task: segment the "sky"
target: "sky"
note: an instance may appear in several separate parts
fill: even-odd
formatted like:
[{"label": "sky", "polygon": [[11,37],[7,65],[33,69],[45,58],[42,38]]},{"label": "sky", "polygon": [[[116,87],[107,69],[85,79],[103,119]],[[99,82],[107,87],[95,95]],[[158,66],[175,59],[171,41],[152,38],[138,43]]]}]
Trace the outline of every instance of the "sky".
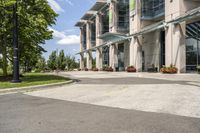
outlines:
[{"label": "sky", "polygon": [[[57,17],[57,21],[56,25],[48,28],[53,31],[53,39],[51,40],[46,41],[46,44],[43,46],[47,52],[42,55],[44,56],[47,60],[52,51],[57,50],[59,51],[63,49],[64,50],[66,54],[75,56],[75,54],[79,52],[80,50],[80,35],[79,37],[80,32],[79,28],[74,26],[79,19],[83,16],[86,11],[90,9],[93,4],[94,4],[96,0],[47,0],[54,11],[60,15]],[[79,57],[77,54],[76,57],[77,60]]]}]

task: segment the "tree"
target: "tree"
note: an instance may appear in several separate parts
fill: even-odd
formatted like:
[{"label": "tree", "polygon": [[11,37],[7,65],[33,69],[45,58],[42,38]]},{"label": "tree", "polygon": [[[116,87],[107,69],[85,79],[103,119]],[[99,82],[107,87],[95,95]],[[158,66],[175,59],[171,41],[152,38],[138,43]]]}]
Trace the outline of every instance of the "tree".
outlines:
[{"label": "tree", "polygon": [[58,68],[61,70],[65,70],[66,66],[66,61],[64,51],[65,50],[61,50],[59,54],[59,57],[57,58],[58,60]]},{"label": "tree", "polygon": [[[18,0],[18,12],[17,10],[19,21],[19,38],[20,60],[20,64],[22,64],[26,66],[28,64],[30,68],[30,64],[35,64],[35,59],[45,51],[42,47],[42,44],[45,44],[45,40],[48,40],[52,38],[52,31],[50,31],[48,27],[53,25],[56,21],[57,14],[52,10],[47,1],[48,0]],[[13,53],[12,44],[12,5],[17,1],[15,0],[0,0],[0,21],[1,25],[0,30],[0,49],[2,49],[3,61],[3,67],[4,75],[6,75],[7,69],[7,60],[11,60],[9,61],[12,62],[12,57]]]},{"label": "tree", "polygon": [[37,71],[42,72],[44,72],[46,68],[46,62],[44,57],[40,57],[38,60],[37,64],[36,62],[36,67]]},{"label": "tree", "polygon": [[78,63],[76,63],[75,58],[75,57],[68,55],[66,57],[66,62],[68,70],[71,70],[78,67]]},{"label": "tree", "polygon": [[57,57],[56,53],[58,52],[54,51],[50,54],[48,61],[47,60],[47,64],[49,68],[49,69],[54,70],[56,70],[57,66]]}]

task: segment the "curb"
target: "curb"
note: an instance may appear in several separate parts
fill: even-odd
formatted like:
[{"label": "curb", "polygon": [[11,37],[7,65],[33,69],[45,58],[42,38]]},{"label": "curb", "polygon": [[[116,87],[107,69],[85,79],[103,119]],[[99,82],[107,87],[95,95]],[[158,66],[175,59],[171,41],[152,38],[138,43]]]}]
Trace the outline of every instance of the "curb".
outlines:
[{"label": "curb", "polygon": [[0,90],[0,94],[4,93],[8,93],[17,92],[15,93],[19,92],[30,91],[42,89],[47,89],[48,88],[49,89],[53,87],[60,87],[74,82],[74,80],[69,80],[69,81],[57,83],[47,84],[42,85],[30,86],[26,87],[14,88],[2,89]]}]

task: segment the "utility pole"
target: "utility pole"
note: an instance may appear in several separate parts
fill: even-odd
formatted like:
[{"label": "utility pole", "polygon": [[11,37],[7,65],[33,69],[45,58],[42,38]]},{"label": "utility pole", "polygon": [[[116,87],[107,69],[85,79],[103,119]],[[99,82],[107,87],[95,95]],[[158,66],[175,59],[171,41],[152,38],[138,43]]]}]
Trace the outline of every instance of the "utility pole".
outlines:
[{"label": "utility pole", "polygon": [[18,23],[17,8],[17,0],[16,1],[16,2],[13,6],[13,78],[12,83],[17,83],[21,82],[19,78],[20,77],[19,72],[19,54],[18,39]]}]

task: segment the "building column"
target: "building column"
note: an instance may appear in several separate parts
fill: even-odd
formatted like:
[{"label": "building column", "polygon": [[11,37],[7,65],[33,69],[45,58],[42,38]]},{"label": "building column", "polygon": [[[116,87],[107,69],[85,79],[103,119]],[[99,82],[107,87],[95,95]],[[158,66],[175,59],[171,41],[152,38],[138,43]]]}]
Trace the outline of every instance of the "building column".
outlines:
[{"label": "building column", "polygon": [[142,47],[140,41],[142,40],[138,37],[132,37],[132,39],[130,43],[130,65],[135,67],[137,71],[137,72],[141,72],[142,70]]},{"label": "building column", "polygon": [[112,44],[111,46],[110,44],[109,51],[109,66],[115,69],[115,68],[118,64],[118,58],[117,51],[118,53],[117,45],[119,44]]},{"label": "building column", "polygon": [[178,73],[182,73],[186,72],[186,51],[185,40],[186,28],[186,24],[184,21],[183,23],[174,25],[175,24],[170,24],[167,30],[166,35],[166,64],[167,66],[174,65],[178,68]]},{"label": "building column", "polygon": [[[83,28],[80,28],[80,50],[82,53],[83,49]],[[81,70],[84,69],[84,54],[80,54],[80,68]]]},{"label": "building column", "polygon": [[84,54],[80,54],[80,69],[83,70],[84,68]]},{"label": "building column", "polygon": [[110,27],[109,31],[113,33],[117,33],[118,23],[118,16],[117,1],[115,0],[111,0],[110,4],[109,15],[109,29]]},{"label": "building column", "polygon": [[[116,0],[112,0],[110,3],[109,14],[109,32],[112,33],[117,33],[118,21],[118,13],[117,4],[118,4]],[[109,66],[115,69],[116,66],[118,62],[117,49],[117,44],[112,44],[111,46],[110,44],[109,53]]]},{"label": "building column", "polygon": [[[86,39],[87,46],[87,50],[91,48],[91,26],[89,22],[86,24],[86,34],[87,38],[86,36],[87,40]],[[92,52],[90,51],[88,51],[86,55],[87,61],[87,65],[85,66],[89,69],[92,69]]]},{"label": "building column", "polygon": [[[102,40],[98,38],[100,36],[102,27],[102,20],[100,19],[102,19],[100,14],[97,14],[96,17],[96,46],[98,46],[102,44]],[[99,70],[103,68],[102,61],[102,48],[98,48],[96,51],[96,68],[100,69]]]},{"label": "building column", "polygon": [[[130,53],[130,66],[134,66],[137,70],[139,72],[143,71],[142,70],[142,46],[141,41],[142,43],[142,37],[140,36],[135,37],[133,36],[130,42],[130,46],[129,47],[130,51],[129,55]],[[141,5],[140,1],[136,0],[135,2],[135,6],[134,10],[132,10],[130,11],[135,13],[131,14],[130,19],[130,34],[132,34],[136,32],[140,31],[141,27],[141,14],[140,9],[141,11]]]},{"label": "building column", "polygon": [[[168,28],[166,30],[166,49],[166,63],[165,63],[167,66],[174,65],[178,68],[178,73],[182,73],[186,71],[186,51],[185,40],[186,28],[186,24],[184,21],[183,23],[177,24],[169,24]],[[184,0],[177,0],[171,1],[165,0],[165,21],[168,22],[174,19],[175,18],[180,16],[185,13],[186,9],[184,6]],[[174,8],[175,7],[177,8]]]}]

